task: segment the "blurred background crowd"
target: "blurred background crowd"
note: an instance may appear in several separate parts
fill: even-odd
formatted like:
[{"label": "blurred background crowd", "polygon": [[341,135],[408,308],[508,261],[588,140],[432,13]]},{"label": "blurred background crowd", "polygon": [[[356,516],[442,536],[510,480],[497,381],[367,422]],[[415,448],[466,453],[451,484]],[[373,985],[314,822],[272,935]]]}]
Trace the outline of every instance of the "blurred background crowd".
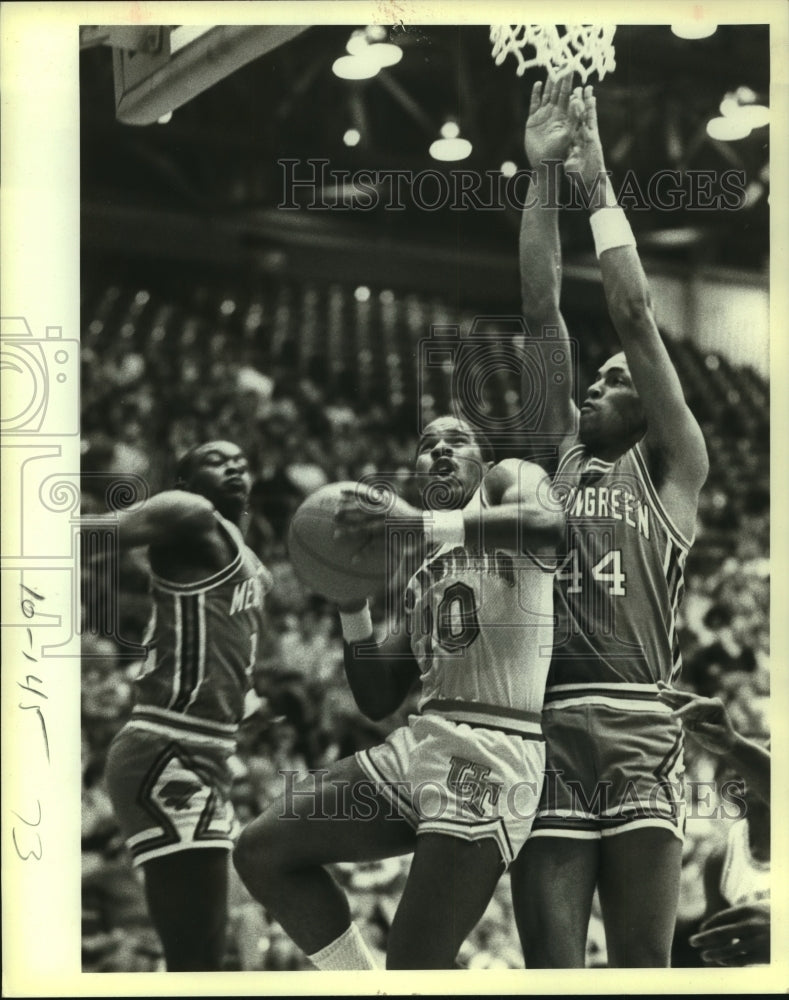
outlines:
[{"label": "blurred background crowd", "polygon": [[[95,268],[83,283],[82,356],[82,473],[84,540],[90,533],[91,516],[107,514],[108,488],[124,479],[155,492],[172,484],[175,459],[193,444],[213,438],[231,439],[247,452],[255,476],[248,539],[276,579],[268,602],[279,650],[255,681],[261,704],[244,724],[234,767],[234,801],[240,825],[257,815],[281,789],[281,772],[314,769],[378,741],[405,716],[409,707],[382,723],[371,723],[357,711],[344,679],[338,618],[329,604],[305,591],[289,565],[286,544],[288,521],[301,501],[324,483],[410,470],[419,424],[448,409],[455,390],[451,366],[426,371],[418,346],[433,324],[457,323],[468,336],[474,314],[451,315],[445,301],[363,286],[299,283],[228,287],[194,273],[143,283]],[[724,700],[739,731],[761,739],[768,735],[769,667],[769,404],[767,383],[755,372],[672,336],[666,338],[689,401],[707,438],[712,470],[701,500],[695,546],[688,560],[681,627],[684,667],[681,685]],[[107,746],[130,712],[141,655],[136,651],[150,609],[145,551],[136,549],[120,557],[117,597],[85,559],[83,572],[82,771],[83,968],[88,972],[162,969],[159,943],[147,920],[141,881],[130,865],[102,780]],[[674,964],[699,964],[687,941],[704,914],[703,865],[710,852],[721,845],[734,814],[721,818],[715,796],[716,760],[689,742],[686,751],[689,814]],[[287,970],[311,967],[278,926],[235,884],[227,969]],[[348,888],[356,921],[383,963],[386,935],[408,871],[409,858],[362,865],[336,865],[336,876]],[[462,949],[460,962],[470,968],[518,968],[522,961],[504,877],[483,919]],[[609,329],[568,313],[568,326],[579,342],[581,386],[613,347]],[[481,405],[489,418],[518,411],[520,380],[504,370],[484,390]],[[605,939],[597,911],[589,933],[588,965],[606,965]]]}]

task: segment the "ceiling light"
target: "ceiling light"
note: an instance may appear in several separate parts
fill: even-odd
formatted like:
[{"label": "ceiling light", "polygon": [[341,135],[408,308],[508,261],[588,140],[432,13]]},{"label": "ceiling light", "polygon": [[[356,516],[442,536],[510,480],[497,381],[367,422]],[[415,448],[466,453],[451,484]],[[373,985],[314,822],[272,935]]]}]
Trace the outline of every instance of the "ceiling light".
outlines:
[{"label": "ceiling light", "polygon": [[751,126],[738,115],[736,116],[723,116],[714,118],[708,121],[706,128],[708,134],[711,138],[722,141],[732,141],[744,138],[751,132]]},{"label": "ceiling light", "polygon": [[347,55],[341,57],[334,61],[332,69],[335,75],[343,79],[354,80],[368,79],[376,76],[381,66],[366,56]]},{"label": "ceiling light", "polygon": [[671,25],[671,30],[676,36],[684,39],[693,40],[702,39],[710,36],[715,33],[718,25],[708,22],[684,22]]},{"label": "ceiling light", "polygon": [[359,144],[361,137],[360,133],[356,128],[351,128],[346,131],[343,136],[343,141],[346,146],[353,147]]},{"label": "ceiling light", "polygon": [[752,104],[756,102],[758,98],[756,93],[750,88],[746,86],[739,86],[735,94],[736,98],[740,104]]},{"label": "ceiling light", "polygon": [[721,102],[719,107],[720,113],[724,116],[735,116],[738,112],[741,106],[734,93],[727,93],[723,100]]},{"label": "ceiling light", "polygon": [[364,30],[356,30],[351,35],[346,45],[346,51],[352,55],[361,55],[369,46]]},{"label": "ceiling light", "polygon": [[402,59],[403,51],[399,46],[384,41],[386,34],[385,29],[381,29],[382,33],[373,34],[373,26],[365,30],[357,30],[352,33],[346,45],[346,50],[350,55],[368,59],[380,68],[396,65]]},{"label": "ceiling light", "polygon": [[445,138],[434,140],[429,149],[430,156],[435,159],[445,161],[453,161],[465,159],[471,153],[472,147],[471,143],[467,140],[462,138]]},{"label": "ceiling light", "polygon": [[763,105],[753,104],[748,104],[740,108],[738,113],[744,122],[748,124],[751,129],[766,126],[769,122],[769,108]]},{"label": "ceiling light", "polygon": [[389,43],[376,43],[369,46],[369,55],[378,63],[381,68],[389,67],[399,63],[403,55],[403,50],[397,45]]},{"label": "ceiling light", "polygon": [[514,176],[517,171],[517,165],[512,161],[507,160],[502,163],[500,167],[500,172],[506,177]]},{"label": "ceiling light", "polygon": [[704,231],[697,227],[673,227],[653,231],[640,237],[642,242],[652,245],[676,249],[693,246],[701,242],[704,238]]},{"label": "ceiling light", "polygon": [[[741,138],[748,134],[752,129],[763,127],[769,123],[769,108],[764,105],[755,103],[758,99],[758,95],[748,87],[740,86],[736,91],[727,93],[720,104],[720,110],[724,119],[732,124],[729,129],[723,128],[724,132],[733,132],[730,137],[727,133],[726,138]],[[722,126],[713,126],[718,131]]]},{"label": "ceiling light", "polygon": [[440,130],[441,136],[445,139],[454,139],[458,137],[460,133],[460,129],[457,123],[452,120],[447,120],[441,128]]}]

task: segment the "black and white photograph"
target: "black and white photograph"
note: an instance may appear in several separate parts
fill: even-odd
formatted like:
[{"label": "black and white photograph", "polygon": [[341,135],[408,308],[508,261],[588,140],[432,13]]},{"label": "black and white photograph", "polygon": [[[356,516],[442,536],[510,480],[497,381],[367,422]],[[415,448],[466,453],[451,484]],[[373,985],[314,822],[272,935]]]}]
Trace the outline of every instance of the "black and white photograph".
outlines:
[{"label": "black and white photograph", "polygon": [[5,995],[204,995],[278,993],[786,992],[786,914],[785,677],[781,677],[785,536],[769,515],[782,487],[786,233],[787,11],[782,4],[473,4],[388,3],[102,4],[3,5],[2,459],[3,463],[3,838]]}]

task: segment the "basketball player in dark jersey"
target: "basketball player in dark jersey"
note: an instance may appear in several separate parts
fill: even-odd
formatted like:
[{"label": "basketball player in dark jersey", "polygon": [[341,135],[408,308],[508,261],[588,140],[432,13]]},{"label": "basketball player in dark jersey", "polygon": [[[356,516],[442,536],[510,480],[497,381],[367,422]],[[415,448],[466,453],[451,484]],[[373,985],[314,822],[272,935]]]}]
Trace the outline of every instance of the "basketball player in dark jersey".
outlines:
[{"label": "basketball player in dark jersey", "polygon": [[136,680],[136,702],[130,720],[113,741],[107,760],[107,785],[134,864],[142,867],[149,912],[162,942],[168,971],[221,970],[227,913],[228,862],[234,819],[229,797],[230,777],[228,764],[261,648],[269,639],[263,601],[271,585],[270,573],[244,543],[240,528],[247,505],[251,483],[247,460],[235,444],[214,440],[190,450],[178,464],[178,488],[158,494],[120,517],[119,538],[122,547],[148,546],[152,574],[153,613],[145,640],[148,652],[141,676]]},{"label": "basketball player in dark jersey", "polygon": [[557,161],[562,161],[580,196],[587,201],[610,315],[624,350],[601,365],[578,410],[572,399],[572,370],[546,385],[546,420],[557,447],[556,487],[566,498],[568,533],[566,559],[557,572],[555,594],[556,629],[543,718],[547,747],[546,779],[540,813],[512,874],[514,906],[528,967],[583,967],[586,937],[594,890],[599,889],[610,966],[668,966],[677,905],[683,836],[682,737],[680,723],[657,698],[658,682],[673,683],[681,667],[675,620],[682,593],[682,570],[694,533],[698,497],[709,468],[705,444],[659,333],[634,238],[606,175],[591,87],[571,91],[570,77],[534,87],[526,130],[526,152],[535,171],[533,189],[522,218],[520,258],[525,317],[533,334],[558,329],[560,340],[546,338],[542,349],[551,352],[568,335],[559,308],[561,256],[555,191]]}]

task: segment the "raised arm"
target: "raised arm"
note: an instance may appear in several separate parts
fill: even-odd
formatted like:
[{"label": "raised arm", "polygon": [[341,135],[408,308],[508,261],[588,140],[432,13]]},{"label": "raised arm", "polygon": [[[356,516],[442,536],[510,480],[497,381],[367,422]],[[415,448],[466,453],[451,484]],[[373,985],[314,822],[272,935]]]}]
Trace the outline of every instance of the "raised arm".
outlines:
[{"label": "raised arm", "polygon": [[119,540],[122,547],[129,548],[150,545],[154,546],[169,545],[181,539],[200,533],[211,531],[215,527],[214,508],[211,502],[198,494],[180,490],[169,490],[156,495],[137,506],[119,514]]},{"label": "raised arm", "polygon": [[[574,124],[569,112],[571,74],[559,80],[534,83],[524,139],[525,150],[532,170],[532,184],[522,211],[519,244],[519,258],[523,315],[532,336],[539,341],[539,350],[545,361],[544,370],[556,375],[555,353],[558,344],[568,342],[568,332],[560,310],[562,267],[558,217],[558,201],[562,162],[568,153]],[[577,410],[572,400],[572,372],[571,353],[567,349],[562,381],[550,378],[542,388],[545,393],[545,408],[541,431],[555,436],[558,441],[575,433],[577,422]]]},{"label": "raised arm", "polygon": [[628,225],[619,208],[606,170],[598,131],[595,98],[591,87],[584,87],[582,94],[579,88],[572,97],[571,107],[579,122],[573,146],[565,165],[568,175],[588,199],[598,243],[598,252],[604,289],[610,315],[621,342],[635,387],[641,400],[648,427],[644,440],[648,462],[658,481],[680,490],[683,496],[692,498],[693,513],[698,493],[708,474],[707,451],[701,430],[686,403],[679,379],[658,329],[645,274]]}]

